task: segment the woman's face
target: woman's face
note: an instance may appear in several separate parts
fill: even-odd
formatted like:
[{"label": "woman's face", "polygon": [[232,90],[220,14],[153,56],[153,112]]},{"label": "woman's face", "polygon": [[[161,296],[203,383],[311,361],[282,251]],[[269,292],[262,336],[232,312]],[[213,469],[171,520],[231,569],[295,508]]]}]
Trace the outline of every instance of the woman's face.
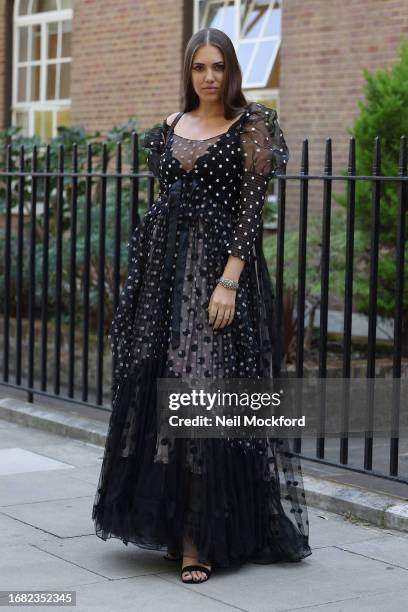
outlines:
[{"label": "woman's face", "polygon": [[222,88],[224,83],[225,65],[222,53],[217,47],[211,46],[202,46],[194,53],[192,64],[192,84],[197,95],[204,101],[218,101],[221,97]]}]

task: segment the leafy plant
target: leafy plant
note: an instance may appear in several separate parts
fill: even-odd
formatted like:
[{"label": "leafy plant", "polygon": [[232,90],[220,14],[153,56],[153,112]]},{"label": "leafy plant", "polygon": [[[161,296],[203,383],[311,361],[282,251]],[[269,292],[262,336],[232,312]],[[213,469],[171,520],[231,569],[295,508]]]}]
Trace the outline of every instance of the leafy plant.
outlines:
[{"label": "leafy plant", "polygon": [[[99,232],[102,179],[98,175],[102,170],[102,139],[99,131],[88,133],[82,128],[71,128],[61,127],[49,146],[51,172],[57,171],[62,151],[64,172],[72,172],[72,157],[75,144],[78,152],[78,173],[83,175],[88,169],[87,154],[89,146],[92,152],[92,173],[96,175],[88,178],[88,185],[91,202],[90,241],[90,318],[95,317],[98,299],[98,266],[100,255]],[[21,134],[21,128],[12,127],[0,132],[0,169],[6,170],[7,143],[11,145],[13,171],[18,171],[22,145],[24,154],[24,170],[29,174],[32,170],[32,149],[37,146],[37,172],[45,170],[46,147],[37,136],[28,138]],[[63,182],[62,241],[62,298],[63,316],[68,314],[70,282],[70,240],[73,218],[72,214],[73,178],[65,175]],[[104,288],[107,304],[111,304],[114,280],[113,269],[113,257],[115,242],[116,197],[117,177],[107,177],[106,183],[105,266],[105,281]],[[77,179],[77,200],[75,285],[77,290],[78,320],[81,316],[81,295],[86,262],[85,257],[85,210],[87,197],[87,179],[80,175]],[[119,141],[122,149],[122,172],[127,172],[131,162],[131,145],[132,131],[136,129],[136,121],[132,118],[110,129],[103,141],[106,147],[107,171],[114,172],[116,168],[116,155]],[[54,175],[49,177],[49,237],[48,258],[49,282],[48,303],[52,309],[55,301],[53,291],[56,281],[57,244],[56,239],[58,178]],[[23,230],[23,289],[22,302],[24,310],[28,302],[29,272],[27,264],[30,254],[28,218],[33,181],[31,176],[25,176],[22,197],[24,205]],[[127,271],[127,253],[126,244],[130,236],[131,181],[124,177],[121,181],[121,270]],[[44,214],[38,212],[36,220],[36,275],[35,292],[37,315],[41,306],[43,287],[42,281],[43,247],[46,229]],[[17,238],[13,219],[11,241],[11,268],[10,272],[11,296],[16,296],[16,266]],[[11,178],[11,211],[17,213],[22,182],[16,175]],[[3,175],[0,180],[0,216],[5,214],[7,181]],[[44,202],[45,180],[40,175],[37,179],[37,203],[38,211]],[[4,256],[0,261],[0,306],[4,305]],[[140,188],[139,195],[139,220],[146,210],[147,206],[146,193]],[[146,154],[144,148],[138,144],[139,168],[144,168],[146,164]],[[4,253],[4,232],[0,232],[0,250]],[[139,134],[140,144],[144,134]]]},{"label": "leafy plant", "polygon": [[[397,176],[401,136],[408,134],[408,47],[408,41],[404,41],[400,48],[400,61],[389,69],[382,69],[371,73],[365,68],[363,72],[366,82],[364,87],[365,99],[358,101],[360,114],[349,133],[356,138],[356,175],[368,175],[372,174],[374,139],[378,135],[380,139],[381,149],[381,175],[386,176]],[[395,308],[396,253],[396,243],[398,216],[398,194],[395,182],[382,181],[381,187],[378,281],[378,315],[389,318],[394,316]],[[356,215],[355,270],[353,288],[353,300],[358,311],[368,314],[369,298],[370,244],[372,195],[372,183],[368,181],[356,181]],[[405,262],[403,308],[403,354],[408,357],[408,241],[405,241]],[[346,206],[346,195],[339,194],[334,198],[342,207]],[[346,176],[346,169],[341,173]]]}]

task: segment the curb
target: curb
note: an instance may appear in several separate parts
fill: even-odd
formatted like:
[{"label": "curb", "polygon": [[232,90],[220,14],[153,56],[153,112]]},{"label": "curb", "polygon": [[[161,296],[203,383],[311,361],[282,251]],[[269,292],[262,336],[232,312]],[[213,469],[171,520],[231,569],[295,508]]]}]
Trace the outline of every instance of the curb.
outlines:
[{"label": "curb", "polygon": [[395,529],[399,531],[408,532],[408,501],[396,496],[379,494],[357,486],[339,484],[329,480],[318,479],[304,474],[303,478],[307,504],[325,510],[341,515],[350,514],[361,520],[383,528]]},{"label": "curb", "polygon": [[[345,485],[321,478],[317,478],[307,475],[303,470],[303,479],[307,505],[342,515],[348,514],[382,528],[388,528],[408,533],[408,501],[396,496],[379,494],[354,485]],[[2,398],[0,402],[0,419],[30,427],[35,427],[53,433],[69,437],[100,446],[105,446],[106,440],[107,424],[74,414],[47,409],[37,404],[19,401],[12,398]]]},{"label": "curb", "polygon": [[38,404],[19,401],[12,398],[4,398],[0,400],[0,418],[12,422],[31,427],[35,427],[45,431],[77,439],[100,446],[104,446],[106,441],[107,425],[94,420],[79,415],[62,412],[47,408]]}]

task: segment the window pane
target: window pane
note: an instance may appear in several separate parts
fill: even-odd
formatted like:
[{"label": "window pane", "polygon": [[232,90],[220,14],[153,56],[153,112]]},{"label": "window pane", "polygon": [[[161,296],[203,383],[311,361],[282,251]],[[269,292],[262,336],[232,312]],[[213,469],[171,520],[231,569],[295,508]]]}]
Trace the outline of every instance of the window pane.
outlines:
[{"label": "window pane", "polygon": [[38,101],[40,98],[40,66],[30,66],[31,74],[31,90],[29,98],[32,101]]},{"label": "window pane", "polygon": [[31,59],[34,60],[40,60],[41,56],[41,27],[39,24],[32,26],[32,54]]},{"label": "window pane", "polygon": [[73,5],[73,4],[72,0],[60,0],[61,8],[62,9],[71,9]]},{"label": "window pane", "polygon": [[71,57],[71,42],[72,22],[70,21],[62,21],[62,48],[61,57]]},{"label": "window pane", "polygon": [[240,66],[242,73],[244,79],[245,77],[245,73],[253,51],[256,43],[252,42],[248,43],[240,42],[237,49],[237,55]]},{"label": "window pane", "polygon": [[65,110],[61,110],[57,112],[57,127],[63,126],[68,127],[70,127],[71,123],[70,115],[70,111],[71,110],[67,109]]},{"label": "window pane", "polygon": [[269,8],[270,2],[269,1],[265,2],[257,2],[253,4],[251,3],[249,4],[253,6],[252,10],[246,10],[245,13],[244,23],[242,31],[242,38],[251,37],[257,37],[261,35],[261,31],[263,27],[265,20],[267,16],[267,9]]},{"label": "window pane", "polygon": [[264,33],[265,36],[273,36],[281,34],[281,8],[275,9],[270,12],[267,22],[266,29]]},{"label": "window pane", "polygon": [[22,102],[26,101],[26,91],[27,73],[27,69],[24,67],[18,69],[18,73],[17,96],[17,100],[18,102]]},{"label": "window pane", "polygon": [[28,4],[29,0],[20,0],[19,9],[18,15],[26,15],[28,11]]},{"label": "window pane", "polygon": [[58,23],[54,22],[47,24],[48,42],[48,58],[53,59],[57,58],[58,40]]},{"label": "window pane", "polygon": [[247,79],[246,79],[248,83],[264,82],[268,76],[268,70],[272,56],[278,44],[274,39],[270,41],[264,41],[260,43],[251,69]]},{"label": "window pane", "polygon": [[56,64],[47,64],[47,73],[46,96],[46,100],[54,100],[55,98],[56,71]]},{"label": "window pane", "polygon": [[215,3],[203,3],[202,8],[202,14],[200,19],[201,25],[200,27],[212,27],[220,29],[230,37],[234,37],[234,29],[235,9],[234,2],[219,2]]},{"label": "window pane", "polygon": [[53,133],[52,130],[52,119],[53,111],[34,111],[34,128],[35,134],[39,136],[43,142],[49,142],[52,138]]},{"label": "window pane", "polygon": [[[27,61],[39,61],[41,53],[41,26],[38,24],[31,26],[19,26],[18,31],[19,40],[18,47],[18,61],[22,62]],[[31,33],[31,49],[29,49],[29,36]]]},{"label": "window pane", "polygon": [[22,129],[22,134],[26,136],[28,136],[28,113],[26,112],[20,112],[20,111],[16,113],[16,127],[21,127]]},{"label": "window pane", "polygon": [[63,99],[70,97],[70,89],[71,67],[71,62],[65,62],[60,64],[60,93],[59,97]]},{"label": "window pane", "polygon": [[32,13],[36,13],[56,10],[58,9],[57,2],[56,0],[33,0],[32,11]]},{"label": "window pane", "polygon": [[28,60],[28,26],[20,27],[18,29],[19,44],[18,42],[18,61],[22,62]]},{"label": "window pane", "polygon": [[209,5],[210,4],[206,1],[200,3],[200,17],[199,19],[200,27],[209,27],[210,23],[215,27],[219,26],[214,24],[219,24],[221,17],[220,12],[222,9],[224,3],[222,1],[220,2]]}]

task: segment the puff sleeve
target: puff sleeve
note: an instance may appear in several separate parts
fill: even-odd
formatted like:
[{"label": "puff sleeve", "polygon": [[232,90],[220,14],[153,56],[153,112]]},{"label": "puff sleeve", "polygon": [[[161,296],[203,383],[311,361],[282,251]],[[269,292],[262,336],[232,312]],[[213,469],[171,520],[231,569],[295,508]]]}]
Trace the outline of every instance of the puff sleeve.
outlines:
[{"label": "puff sleeve", "polygon": [[152,172],[155,177],[159,177],[160,158],[164,150],[165,140],[169,126],[166,121],[165,118],[161,124],[146,130],[144,135],[143,144],[144,147],[147,151],[147,163],[148,169]]},{"label": "puff sleeve", "polygon": [[241,174],[242,179],[237,218],[232,231],[231,239],[227,245],[227,252],[231,255],[239,257],[245,261],[249,259],[255,241],[258,236],[262,222],[262,214],[265,197],[269,181],[276,174],[284,173],[289,157],[289,151],[277,118],[277,110],[256,103],[246,114],[240,129]]}]

